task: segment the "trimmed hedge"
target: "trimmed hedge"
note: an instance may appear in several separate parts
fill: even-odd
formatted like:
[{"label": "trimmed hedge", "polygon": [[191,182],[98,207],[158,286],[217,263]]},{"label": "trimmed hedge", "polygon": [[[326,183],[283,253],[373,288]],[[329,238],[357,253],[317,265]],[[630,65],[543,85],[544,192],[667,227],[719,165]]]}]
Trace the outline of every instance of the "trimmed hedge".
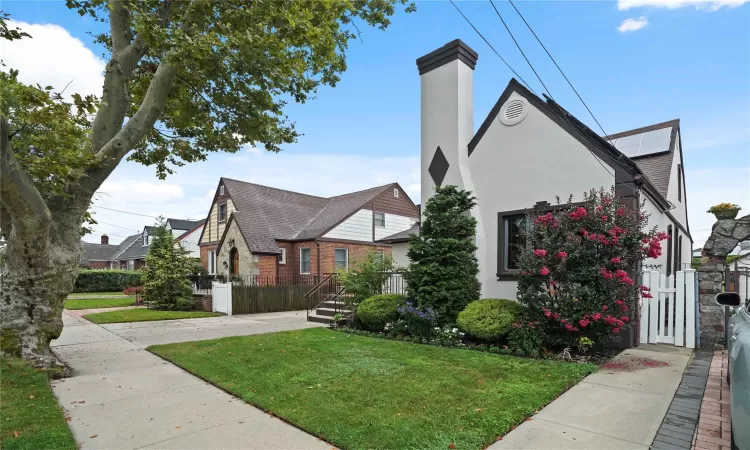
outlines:
[{"label": "trimmed hedge", "polygon": [[375,331],[382,331],[387,323],[392,322],[398,319],[398,314],[397,309],[405,304],[406,300],[405,296],[393,294],[383,294],[371,297],[364,300],[357,306],[356,314],[358,319],[368,330]]},{"label": "trimmed hedge", "polygon": [[95,292],[121,292],[127,288],[141,285],[141,271],[113,270],[88,270],[84,269],[79,271],[78,277],[76,280],[73,291],[74,293]]},{"label": "trimmed hedge", "polygon": [[495,342],[501,340],[510,332],[512,324],[517,320],[523,310],[523,306],[518,302],[514,300],[500,299],[481,299],[471,303],[457,316],[457,325],[460,330],[473,337],[482,340]]}]

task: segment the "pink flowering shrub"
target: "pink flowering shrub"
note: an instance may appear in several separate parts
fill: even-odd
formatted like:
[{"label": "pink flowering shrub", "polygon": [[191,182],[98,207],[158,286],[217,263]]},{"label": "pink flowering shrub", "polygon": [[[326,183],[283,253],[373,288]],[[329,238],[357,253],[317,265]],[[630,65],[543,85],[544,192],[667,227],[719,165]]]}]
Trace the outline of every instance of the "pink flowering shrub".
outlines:
[{"label": "pink flowering shrub", "polygon": [[647,217],[641,209],[621,202],[612,191],[589,192],[582,205],[569,203],[551,212],[533,212],[527,219],[526,247],[522,250],[519,262],[518,295],[519,301],[528,307],[529,317],[515,328],[524,327],[531,321],[542,335],[546,346],[574,346],[584,337],[600,343],[603,337],[617,333],[634,319],[634,304],[639,294],[646,298],[650,296],[647,288],[636,283],[636,271],[641,261],[647,258],[657,258],[661,253],[661,241],[667,238],[667,234],[646,229]]}]

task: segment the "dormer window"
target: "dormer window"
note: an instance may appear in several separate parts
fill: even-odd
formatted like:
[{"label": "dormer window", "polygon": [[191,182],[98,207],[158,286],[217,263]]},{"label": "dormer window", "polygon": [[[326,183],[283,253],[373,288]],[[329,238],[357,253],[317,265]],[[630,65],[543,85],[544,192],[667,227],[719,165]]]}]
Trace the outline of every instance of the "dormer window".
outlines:
[{"label": "dormer window", "polygon": [[144,233],[143,238],[143,246],[148,246],[149,244],[149,235],[146,233]]}]

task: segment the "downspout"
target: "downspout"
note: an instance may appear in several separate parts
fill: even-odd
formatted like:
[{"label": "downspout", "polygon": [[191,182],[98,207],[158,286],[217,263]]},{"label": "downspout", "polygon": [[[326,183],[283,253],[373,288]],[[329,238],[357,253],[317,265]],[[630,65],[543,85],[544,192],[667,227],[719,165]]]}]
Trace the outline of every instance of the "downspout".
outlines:
[{"label": "downspout", "polygon": [[[634,347],[639,347],[641,338],[640,332],[641,328],[641,309],[639,300],[637,296],[634,304],[635,322],[635,338]],[[636,267],[636,286],[641,286],[643,281],[642,276],[642,263],[639,263]],[[640,188],[635,191],[635,205],[636,209],[639,209],[641,204],[641,198],[640,196],[641,192]]]}]

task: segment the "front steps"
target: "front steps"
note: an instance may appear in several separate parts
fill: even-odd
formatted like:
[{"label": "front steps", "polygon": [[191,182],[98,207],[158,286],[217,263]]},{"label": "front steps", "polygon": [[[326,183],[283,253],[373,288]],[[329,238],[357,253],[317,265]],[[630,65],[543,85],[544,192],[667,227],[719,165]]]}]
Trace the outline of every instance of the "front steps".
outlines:
[{"label": "front steps", "polygon": [[345,314],[349,312],[346,308],[346,304],[338,300],[327,300],[324,301],[308,315],[308,321],[329,324],[333,322],[333,318],[337,313],[341,314]]}]

